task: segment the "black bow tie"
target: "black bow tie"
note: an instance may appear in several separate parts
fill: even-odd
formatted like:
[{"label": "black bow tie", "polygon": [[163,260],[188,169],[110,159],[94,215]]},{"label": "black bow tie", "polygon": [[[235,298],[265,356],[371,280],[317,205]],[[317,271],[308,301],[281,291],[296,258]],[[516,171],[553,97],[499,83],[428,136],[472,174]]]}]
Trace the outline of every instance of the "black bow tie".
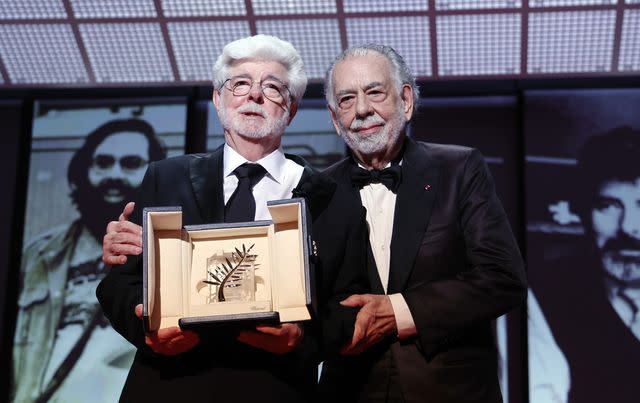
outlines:
[{"label": "black bow tie", "polygon": [[368,170],[361,168],[358,166],[352,166],[351,171],[351,179],[353,184],[359,188],[372,183],[381,183],[387,187],[390,191],[396,192],[401,181],[401,165],[393,165],[382,170]]}]

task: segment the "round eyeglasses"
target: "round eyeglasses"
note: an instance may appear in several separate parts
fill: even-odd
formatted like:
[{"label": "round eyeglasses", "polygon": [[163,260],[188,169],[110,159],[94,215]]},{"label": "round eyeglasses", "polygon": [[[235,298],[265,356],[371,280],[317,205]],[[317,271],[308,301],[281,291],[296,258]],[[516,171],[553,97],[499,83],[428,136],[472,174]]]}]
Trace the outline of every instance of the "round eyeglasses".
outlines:
[{"label": "round eyeglasses", "polygon": [[[263,95],[270,100],[277,103],[283,102],[289,95],[288,87],[280,81],[273,79],[267,79],[257,83],[259,84]],[[235,77],[226,80],[223,84],[234,96],[243,96],[248,94],[255,83],[253,80],[245,77]]]},{"label": "round eyeglasses", "polygon": [[102,171],[111,169],[117,161],[119,164],[121,169],[125,171],[135,171],[147,165],[148,161],[141,157],[136,155],[128,155],[117,158],[115,156],[106,154],[97,154],[92,161],[92,166],[97,169]]}]

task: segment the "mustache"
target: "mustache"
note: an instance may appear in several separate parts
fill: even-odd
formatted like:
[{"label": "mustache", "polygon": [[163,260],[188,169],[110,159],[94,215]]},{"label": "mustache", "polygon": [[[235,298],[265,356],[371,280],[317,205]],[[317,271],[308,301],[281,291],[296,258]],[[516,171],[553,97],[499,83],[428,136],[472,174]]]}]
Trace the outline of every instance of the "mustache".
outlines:
[{"label": "mustache", "polygon": [[105,194],[110,190],[115,189],[125,194],[131,194],[135,189],[131,186],[123,181],[119,179],[105,179],[100,182],[96,189],[100,194]]},{"label": "mustache", "polygon": [[239,107],[236,111],[239,113],[256,113],[263,117],[264,118],[266,117],[266,113],[263,108],[258,105],[254,103],[248,103]]},{"label": "mustache", "polygon": [[[106,178],[95,187],[89,184],[79,187],[76,204],[83,223],[98,242],[102,242],[106,225],[108,221],[116,219],[121,212],[125,202],[129,200],[133,200],[137,189],[121,180],[110,178]],[[114,188],[119,190],[124,196],[124,201],[119,203],[112,203],[105,200],[105,196],[109,191]]]},{"label": "mustache", "polygon": [[602,248],[602,252],[617,252],[623,250],[633,250],[640,251],[640,240],[631,237],[625,234],[622,234],[610,239],[604,244]]},{"label": "mustache", "polygon": [[357,119],[352,122],[349,128],[352,130],[357,130],[363,127],[367,127],[372,125],[383,124],[386,122],[379,116],[375,115],[370,115],[363,119]]}]

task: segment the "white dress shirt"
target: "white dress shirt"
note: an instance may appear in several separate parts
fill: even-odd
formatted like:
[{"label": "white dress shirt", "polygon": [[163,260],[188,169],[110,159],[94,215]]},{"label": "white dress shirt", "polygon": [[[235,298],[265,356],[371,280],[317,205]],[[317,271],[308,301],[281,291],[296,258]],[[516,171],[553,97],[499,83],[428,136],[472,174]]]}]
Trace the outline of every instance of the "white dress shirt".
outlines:
[{"label": "white dress shirt", "polygon": [[[284,153],[281,147],[270,154],[255,162],[265,168],[266,174],[254,187],[252,192],[256,202],[255,220],[270,220],[271,217],[267,208],[267,201],[291,198],[293,189],[298,185],[303,173],[304,167],[285,157]],[[226,204],[237,187],[238,183],[238,179],[233,172],[236,168],[245,163],[250,162],[243,157],[227,144],[225,144],[223,150],[223,177],[224,203]]]},{"label": "white dress shirt", "polygon": [[[386,294],[388,284],[391,252],[390,247],[393,230],[393,222],[396,200],[396,194],[380,183],[373,183],[363,187],[360,191],[362,203],[366,210],[366,219],[369,231],[369,239],[373,255],[383,288]],[[388,295],[394,311],[399,339],[405,339],[418,333],[410,311],[401,293]]]},{"label": "white dress shirt", "polygon": [[555,340],[537,300],[533,292],[528,289],[527,306],[528,336],[529,350],[529,402],[538,402],[567,403],[569,391],[571,385],[570,370],[567,360]]}]

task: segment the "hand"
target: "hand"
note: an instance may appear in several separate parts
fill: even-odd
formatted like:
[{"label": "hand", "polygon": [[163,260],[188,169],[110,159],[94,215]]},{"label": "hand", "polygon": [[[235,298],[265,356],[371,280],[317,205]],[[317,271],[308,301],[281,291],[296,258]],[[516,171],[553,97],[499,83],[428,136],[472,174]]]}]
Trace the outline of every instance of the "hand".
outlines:
[{"label": "hand", "polygon": [[108,265],[118,265],[126,263],[127,259],[127,255],[139,255],[142,251],[142,227],[129,221],[128,220],[133,211],[135,206],[135,202],[128,202],[124,208],[117,221],[112,221],[108,223],[105,236],[103,238],[103,262]]},{"label": "hand", "polygon": [[256,330],[245,331],[241,331],[237,340],[248,345],[276,354],[284,354],[292,351],[302,342],[303,336],[303,330],[300,325],[292,323],[284,323],[278,326],[256,326]]},{"label": "hand", "polygon": [[356,317],[354,332],[351,342],[341,349],[341,354],[348,355],[355,355],[361,353],[370,347],[381,341],[388,336],[397,332],[396,321],[395,316],[391,302],[388,296],[367,294],[357,295],[351,295],[351,296],[340,302],[341,305],[351,307],[361,307]]},{"label": "hand", "polygon": [[[155,353],[168,356],[172,356],[183,353],[190,350],[199,343],[199,338],[197,334],[188,330],[182,330],[178,327],[173,327],[161,329],[156,332],[145,334],[145,342]],[[135,306],[135,313],[138,318],[142,318],[142,304]]]}]

